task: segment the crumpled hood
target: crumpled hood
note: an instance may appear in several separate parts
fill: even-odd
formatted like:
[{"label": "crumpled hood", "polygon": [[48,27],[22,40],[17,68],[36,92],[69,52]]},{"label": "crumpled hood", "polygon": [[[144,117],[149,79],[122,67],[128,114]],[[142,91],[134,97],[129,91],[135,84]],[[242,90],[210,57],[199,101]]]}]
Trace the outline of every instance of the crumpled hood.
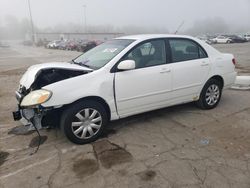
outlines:
[{"label": "crumpled hood", "polygon": [[44,70],[54,68],[62,69],[67,70],[75,70],[84,71],[88,72],[93,70],[86,67],[83,67],[79,65],[75,64],[73,64],[66,62],[53,62],[51,63],[46,63],[34,65],[28,68],[29,69],[25,72],[20,81],[20,85],[21,85],[27,88],[26,89],[30,88],[30,87],[35,80],[36,77],[38,73],[42,70]]}]

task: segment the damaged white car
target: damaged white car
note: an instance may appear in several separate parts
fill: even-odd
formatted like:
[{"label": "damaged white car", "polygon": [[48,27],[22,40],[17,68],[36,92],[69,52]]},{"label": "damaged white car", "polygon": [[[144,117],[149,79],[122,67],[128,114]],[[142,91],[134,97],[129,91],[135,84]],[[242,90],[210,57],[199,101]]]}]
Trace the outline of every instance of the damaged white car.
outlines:
[{"label": "damaged white car", "polygon": [[13,113],[14,119],[19,120],[24,117],[29,124],[38,128],[59,125],[69,140],[75,143],[80,144],[88,143],[94,141],[102,134],[105,127],[109,121],[115,120],[136,114],[178,104],[191,102],[193,101],[200,107],[204,109],[211,109],[217,106],[221,98],[222,90],[231,86],[234,82],[236,77],[235,66],[235,60],[233,55],[220,53],[212,47],[198,39],[187,36],[169,35],[139,35],[118,38],[108,41],[83,54],[70,62],[66,63],[48,63],[31,66],[23,76],[20,81],[20,85],[16,95],[18,102],[18,110]]}]

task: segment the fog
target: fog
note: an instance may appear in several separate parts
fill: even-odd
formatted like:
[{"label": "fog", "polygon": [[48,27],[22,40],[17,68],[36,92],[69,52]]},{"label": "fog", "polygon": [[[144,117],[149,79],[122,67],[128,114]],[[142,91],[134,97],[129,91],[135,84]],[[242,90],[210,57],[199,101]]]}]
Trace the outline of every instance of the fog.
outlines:
[{"label": "fog", "polygon": [[[95,0],[30,0],[31,11],[36,32],[120,32],[125,34],[144,33],[174,33],[181,23],[183,24],[178,33],[194,35],[221,33],[243,33],[250,32],[250,0],[158,0],[136,0],[138,1],[128,0],[124,1],[120,0],[107,0],[105,1]],[[0,38],[24,38],[25,34],[31,32],[31,25],[29,13],[28,0],[0,0]]]}]

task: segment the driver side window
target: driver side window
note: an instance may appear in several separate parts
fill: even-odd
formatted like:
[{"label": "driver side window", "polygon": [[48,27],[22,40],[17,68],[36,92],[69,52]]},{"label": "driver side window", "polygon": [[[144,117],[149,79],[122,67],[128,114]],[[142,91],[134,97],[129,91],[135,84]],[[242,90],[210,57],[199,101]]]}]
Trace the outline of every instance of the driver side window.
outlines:
[{"label": "driver side window", "polygon": [[125,60],[133,60],[135,61],[136,69],[159,65],[166,64],[166,53],[165,44],[164,40],[153,40],[151,41],[150,41],[143,43],[135,48],[128,54],[122,59]]}]

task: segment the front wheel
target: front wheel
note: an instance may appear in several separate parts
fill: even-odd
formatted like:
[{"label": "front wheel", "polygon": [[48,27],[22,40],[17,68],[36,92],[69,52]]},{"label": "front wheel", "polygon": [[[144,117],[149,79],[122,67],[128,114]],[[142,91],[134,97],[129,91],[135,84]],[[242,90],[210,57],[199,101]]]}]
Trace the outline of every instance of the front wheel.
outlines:
[{"label": "front wheel", "polygon": [[64,111],[62,115],[61,122],[61,128],[68,139],[74,143],[79,144],[84,144],[92,142],[96,140],[103,132],[104,128],[108,121],[107,114],[107,113],[104,107],[99,103],[95,101],[81,101],[81,102],[74,104]]},{"label": "front wheel", "polygon": [[197,106],[203,109],[212,109],[216,107],[220,101],[222,92],[222,83],[219,81],[215,79],[210,79],[205,85],[202,90],[199,100],[196,102]]}]

